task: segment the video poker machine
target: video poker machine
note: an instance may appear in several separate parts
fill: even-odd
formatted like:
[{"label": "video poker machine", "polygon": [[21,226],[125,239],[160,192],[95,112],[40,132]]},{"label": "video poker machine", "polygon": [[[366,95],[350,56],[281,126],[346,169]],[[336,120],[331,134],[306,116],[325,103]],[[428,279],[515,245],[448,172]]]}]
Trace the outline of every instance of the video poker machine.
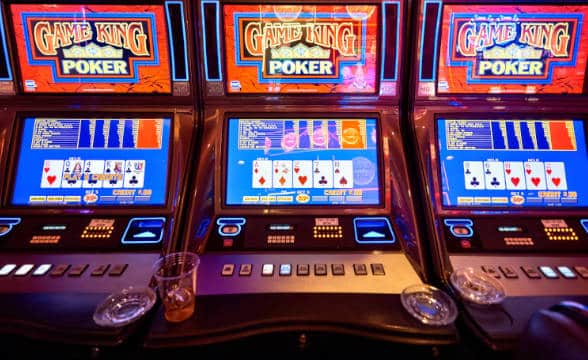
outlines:
[{"label": "video poker machine", "polygon": [[406,3],[397,1],[365,1],[351,6],[337,2],[255,4],[250,2],[201,1],[197,7],[202,53],[202,75],[203,115],[201,148],[189,205],[184,242],[185,250],[197,251],[201,257],[197,288],[195,315],[180,326],[168,325],[160,312],[147,336],[145,346],[155,348],[191,344],[213,343],[272,333],[304,334],[303,338],[313,332],[338,333],[405,343],[450,344],[457,338],[452,326],[430,326],[420,323],[402,308],[400,295],[406,287],[426,281],[426,269],[410,191],[399,119],[399,93],[402,70]]},{"label": "video poker machine", "polygon": [[175,245],[182,213],[183,197],[196,124],[191,72],[191,35],[185,31],[189,23],[189,12],[183,0],[124,4],[89,4],[4,2],[2,9],[2,111],[0,115],[0,199],[0,324],[0,332],[48,341],[97,346],[119,345],[136,329],[117,322],[115,327],[98,326],[93,319],[94,310],[107,296],[130,286],[147,286],[151,278],[151,267],[162,251]]},{"label": "video poker machine", "polygon": [[[588,4],[581,2],[550,3],[504,2],[422,1],[419,5],[413,95],[412,123],[415,133],[427,213],[429,231],[437,275],[449,286],[453,272],[470,266],[497,279],[505,290],[506,298],[502,303],[483,306],[462,300],[465,322],[471,330],[493,348],[508,349],[515,346],[532,313],[570,299],[585,304],[588,300],[588,194],[585,179],[588,158],[586,96],[586,75],[588,51],[586,20]],[[484,289],[472,287],[471,292],[484,293]]]}]

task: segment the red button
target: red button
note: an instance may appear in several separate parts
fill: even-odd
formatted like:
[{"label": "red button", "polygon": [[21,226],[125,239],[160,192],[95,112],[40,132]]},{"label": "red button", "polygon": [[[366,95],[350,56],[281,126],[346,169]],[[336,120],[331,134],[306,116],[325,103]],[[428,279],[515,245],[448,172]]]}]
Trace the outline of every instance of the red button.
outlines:
[{"label": "red button", "polygon": [[467,240],[461,240],[461,247],[465,249],[470,249],[471,247],[471,242]]},{"label": "red button", "polygon": [[239,227],[234,225],[223,225],[221,228],[221,232],[225,234],[235,234],[239,231]]},{"label": "red button", "polygon": [[233,245],[233,239],[227,238],[225,239],[223,239],[223,247],[228,248],[232,247]]}]

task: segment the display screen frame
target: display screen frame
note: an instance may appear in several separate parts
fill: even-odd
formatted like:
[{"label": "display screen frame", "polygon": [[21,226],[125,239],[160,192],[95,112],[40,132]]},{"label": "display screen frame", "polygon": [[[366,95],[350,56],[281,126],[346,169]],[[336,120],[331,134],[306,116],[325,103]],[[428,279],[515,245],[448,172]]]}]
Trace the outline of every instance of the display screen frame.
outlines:
[{"label": "display screen frame", "polygon": [[[52,0],[54,1],[12,0],[5,5],[6,27],[9,31],[8,41],[13,53],[13,67],[15,75],[15,86],[20,94],[28,96],[61,96],[65,97],[88,96],[125,96],[140,97],[144,96],[161,97],[178,96],[174,92],[173,66],[172,61],[173,52],[171,47],[173,39],[169,39],[169,32],[164,1],[136,0],[131,0],[121,4],[109,0],[95,4],[76,0],[72,2]],[[159,32],[163,33],[167,44],[159,44],[160,38],[155,39],[158,43],[157,50],[159,54],[165,49],[168,72],[165,79],[169,84],[169,88],[165,91],[110,91],[106,90],[100,91],[69,91],[65,90],[53,91],[26,91],[22,65],[29,67],[33,66],[25,59],[19,60],[19,42],[24,41],[16,38],[14,17],[19,15],[12,10],[12,5],[25,6],[55,5],[73,7],[102,6],[106,7],[110,5],[117,6],[136,7],[140,10],[141,6],[159,7],[161,12],[161,18],[153,13],[154,27],[158,21],[163,25],[163,29],[156,29],[154,36],[159,37]],[[73,88],[77,86],[90,87],[102,84],[117,85],[116,81],[94,81],[90,79],[75,83],[63,82],[64,86]],[[160,65],[148,66],[154,72],[162,71],[161,58]],[[122,83],[125,87],[130,88],[142,83],[139,81],[134,83]],[[59,86],[60,82],[52,82],[49,86]],[[146,65],[137,65],[138,72]],[[125,14],[121,12],[109,12],[113,14]],[[138,11],[134,13],[143,14]],[[43,68],[48,67],[44,64]]]},{"label": "display screen frame", "polygon": [[[261,96],[287,96],[298,97],[317,96],[321,97],[326,96],[378,96],[382,80],[379,76],[382,64],[382,36],[381,32],[382,22],[382,3],[368,3],[362,4],[352,1],[348,3],[320,3],[316,2],[310,3],[303,2],[301,6],[340,6],[369,5],[374,6],[377,13],[375,21],[377,26],[375,37],[376,49],[375,53],[374,84],[374,90],[369,92],[334,92],[304,91],[288,92],[276,91],[277,92],[268,91],[232,92],[228,91],[231,82],[228,77],[228,70],[229,66],[234,66],[237,64],[229,64],[228,47],[228,40],[226,34],[226,25],[225,6],[256,6],[260,5],[267,6],[280,6],[291,5],[291,3],[279,3],[272,1],[268,3],[259,2],[231,2],[222,2],[220,8],[220,30],[223,36],[221,41],[222,57],[221,62],[223,67],[224,77],[222,81],[223,90],[227,96],[231,97],[236,96],[252,97]],[[314,83],[309,83],[317,88],[322,84]],[[401,63],[402,57],[397,54],[397,61]],[[294,87],[305,83],[293,83]],[[256,82],[256,86],[260,87],[262,84]],[[235,46],[230,46],[233,51]],[[276,83],[281,84],[278,80]],[[339,84],[333,83],[335,86]]]},{"label": "display screen frame", "polygon": [[[387,167],[384,163],[386,158],[383,154],[382,134],[383,128],[382,120],[378,113],[367,112],[365,113],[340,113],[332,114],[308,113],[306,114],[298,112],[278,113],[253,113],[231,112],[224,114],[222,134],[222,140],[220,147],[222,150],[221,154],[220,189],[220,205],[222,209],[243,209],[245,213],[250,210],[273,209],[279,209],[290,210],[294,209],[315,210],[326,207],[338,209],[333,212],[341,212],[346,209],[375,209],[380,210],[388,208],[387,199],[384,197],[387,192],[385,181],[385,171]],[[255,119],[269,120],[276,119],[280,120],[297,119],[314,119],[320,119],[331,120],[346,119],[374,119],[376,123],[377,139],[376,149],[378,178],[377,182],[379,191],[378,204],[315,204],[313,205],[305,204],[227,204],[228,149],[230,145],[229,140],[229,123],[230,119],[240,120]]]},{"label": "display screen frame", "polygon": [[64,204],[48,203],[35,205],[31,204],[15,204],[13,201],[13,195],[16,186],[18,171],[18,164],[22,142],[24,138],[24,120],[28,118],[51,118],[74,119],[88,119],[88,113],[76,112],[69,113],[48,111],[40,115],[38,111],[25,111],[16,113],[11,146],[8,156],[9,160],[9,164],[15,165],[7,168],[7,172],[6,191],[2,202],[6,208],[23,209],[56,209],[60,210],[71,209],[91,209],[97,211],[104,210],[111,211],[137,209],[145,210],[154,209],[167,209],[170,205],[170,197],[174,194],[170,191],[175,181],[173,174],[173,165],[175,141],[175,124],[176,120],[174,114],[169,112],[97,112],[92,114],[92,119],[98,119],[102,118],[111,119],[117,118],[138,119],[169,119],[169,137],[165,186],[163,190],[164,196],[164,201],[160,204],[90,204],[80,203]]},{"label": "display screen frame", "polygon": [[[438,37],[435,43],[437,53],[433,70],[435,78],[433,83],[435,96],[444,97],[461,96],[465,95],[474,96],[494,96],[509,97],[532,96],[560,96],[564,94],[568,96],[580,96],[588,92],[588,25],[587,27],[588,17],[584,18],[583,34],[577,34],[576,45],[578,51],[574,56],[581,56],[582,50],[587,53],[584,59],[585,64],[583,81],[578,87],[578,91],[567,93],[550,89],[557,86],[552,82],[541,84],[529,84],[547,88],[546,91],[529,92],[521,91],[524,87],[524,80],[517,81],[513,80],[497,80],[495,84],[491,83],[470,84],[468,78],[460,79],[465,82],[460,89],[440,92],[440,83],[441,60],[444,54],[449,57],[451,50],[451,43],[443,45],[443,39],[451,37],[454,29],[450,27],[444,28],[444,21],[448,7],[463,6],[473,6],[475,10],[470,10],[473,14],[480,7],[496,7],[505,6],[512,7],[525,6],[539,9],[543,6],[557,5],[549,1],[532,3],[514,4],[510,2],[497,2],[469,4],[465,1],[448,0],[440,2]],[[577,65],[569,66],[556,65],[551,68],[548,77],[552,77],[554,72],[563,69],[569,69],[570,73],[581,68]],[[489,88],[497,85],[503,87],[502,91],[496,92],[479,90],[475,91],[468,90],[474,87],[485,86]],[[450,74],[457,66],[448,64],[448,59],[444,60],[446,74]],[[584,6],[588,10],[588,3],[569,3],[567,7],[577,7]],[[521,90],[517,91],[509,88],[508,86],[518,86]],[[540,11],[524,13],[532,15],[541,13]],[[441,50],[446,45],[446,51]],[[468,70],[464,70],[467,76]],[[576,15],[584,12],[577,12]]]},{"label": "display screen frame", "polygon": [[454,120],[484,120],[491,121],[499,119],[509,121],[544,121],[557,120],[556,118],[563,118],[570,121],[583,121],[586,152],[586,159],[588,160],[588,114],[573,113],[560,115],[553,113],[540,114],[504,113],[493,113],[491,117],[487,114],[475,113],[469,113],[466,115],[447,112],[438,112],[433,115],[433,128],[431,141],[435,143],[434,147],[435,153],[433,157],[437,159],[432,164],[436,178],[434,184],[435,188],[434,192],[436,197],[435,201],[440,209],[447,211],[487,211],[491,212],[508,211],[520,211],[528,213],[540,213],[557,211],[562,212],[573,212],[587,209],[588,205],[584,206],[520,206],[509,204],[503,206],[497,205],[446,205],[443,201],[443,184],[442,163],[439,133],[441,121]]}]

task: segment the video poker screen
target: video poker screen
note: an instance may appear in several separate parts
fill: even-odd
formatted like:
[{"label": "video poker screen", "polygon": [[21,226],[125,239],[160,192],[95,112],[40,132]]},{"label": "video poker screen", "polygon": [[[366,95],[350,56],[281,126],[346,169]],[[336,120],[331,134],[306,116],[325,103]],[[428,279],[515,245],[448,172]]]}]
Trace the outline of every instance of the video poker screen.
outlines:
[{"label": "video poker screen", "polygon": [[275,93],[350,93],[373,94],[377,92],[377,60],[379,47],[378,38],[380,30],[379,17],[379,7],[375,5],[356,5],[334,4],[325,5],[297,4],[278,5],[258,4],[231,4],[223,6],[226,68],[226,89],[228,93],[256,93],[260,94]]},{"label": "video poker screen", "polygon": [[437,93],[442,94],[494,93],[499,94],[559,94],[563,93],[580,94],[584,91],[588,51],[588,29],[586,25],[588,14],[588,6],[579,4],[555,5],[544,4],[538,5],[515,5],[449,4],[444,5],[439,39],[437,45],[439,49],[437,83]]},{"label": "video poker screen", "polygon": [[381,203],[378,152],[378,132],[376,119],[370,118],[329,119],[325,118],[267,119],[245,118],[228,118],[227,136],[225,204],[230,205],[273,205],[280,206],[343,205],[354,206],[377,205]]},{"label": "video poker screen", "polygon": [[588,169],[588,156],[585,121],[578,119],[453,119],[440,118],[437,122],[437,130],[439,146],[439,162],[443,202],[443,206],[507,207],[588,207],[588,184],[586,180],[586,169]]},{"label": "video poker screen", "polygon": [[25,93],[111,93],[168,94],[172,93],[169,42],[164,5],[36,4],[11,4],[10,8],[20,76],[21,86]]},{"label": "video poker screen", "polygon": [[18,206],[105,206],[109,205],[148,206],[160,206],[165,204],[167,191],[168,164],[171,130],[171,119],[151,117],[147,118],[91,118],[25,117],[23,121],[14,179],[11,203]]}]

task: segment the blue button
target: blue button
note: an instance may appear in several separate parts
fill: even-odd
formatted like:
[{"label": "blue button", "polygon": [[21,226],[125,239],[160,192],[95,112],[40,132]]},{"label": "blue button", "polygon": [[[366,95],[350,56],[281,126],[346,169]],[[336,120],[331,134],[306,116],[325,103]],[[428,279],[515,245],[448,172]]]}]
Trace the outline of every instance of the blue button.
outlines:
[{"label": "blue button", "polygon": [[166,219],[162,217],[160,218],[132,218],[129,222],[122,238],[122,244],[152,244],[161,242],[163,236],[165,223]]},{"label": "blue button", "polygon": [[395,242],[395,237],[388,219],[384,217],[367,217],[363,218],[353,218],[356,242],[362,244],[383,244],[388,243],[390,244]]},{"label": "blue button", "polygon": [[539,268],[544,275],[546,277],[550,279],[555,279],[560,277],[557,274],[551,267],[547,266],[540,266]]},{"label": "blue button", "polygon": [[573,279],[577,278],[577,276],[569,267],[565,266],[558,266],[557,268],[560,273],[566,278],[569,279]]},{"label": "blue button", "polygon": [[242,232],[242,227],[246,222],[246,218],[218,218],[216,222],[217,226],[218,226],[217,231],[220,236],[224,236],[233,237],[237,236]]},{"label": "blue button", "polygon": [[14,226],[19,224],[21,222],[21,218],[0,218],[0,237],[6,235],[11,232]]},{"label": "blue button", "polygon": [[279,275],[282,276],[290,276],[291,274],[292,269],[291,264],[281,264],[279,270]]},{"label": "blue button", "polygon": [[456,237],[461,238],[471,238],[474,233],[472,226],[473,226],[473,221],[469,219],[445,219],[444,224],[448,227],[451,234]]},{"label": "blue button", "polygon": [[587,234],[588,232],[588,219],[583,219],[581,220],[580,221],[580,222]]}]

